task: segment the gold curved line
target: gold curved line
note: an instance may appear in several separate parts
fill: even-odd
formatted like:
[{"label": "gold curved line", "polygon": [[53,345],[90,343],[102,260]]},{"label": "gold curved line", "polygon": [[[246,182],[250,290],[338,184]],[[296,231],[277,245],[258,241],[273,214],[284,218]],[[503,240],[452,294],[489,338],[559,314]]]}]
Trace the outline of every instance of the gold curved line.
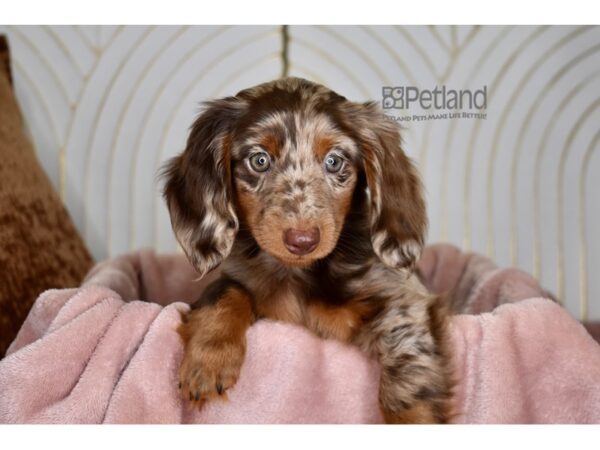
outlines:
[{"label": "gold curved line", "polygon": [[[131,55],[138,49],[140,44],[157,26],[151,26],[138,36],[130,47],[112,75],[105,89],[104,94],[100,103],[96,109],[93,122],[94,126],[88,136],[86,147],[85,162],[85,172],[84,191],[83,198],[87,200],[89,191],[90,176],[89,176],[91,160],[90,152],[97,132],[97,127],[99,119],[105,107],[107,99],[123,69],[129,61]],[[84,215],[84,235],[87,236],[88,226],[88,214]]]},{"label": "gold curved line", "polygon": [[[520,27],[512,25],[504,26],[484,51],[480,55],[473,67],[467,78],[469,80],[473,79],[479,72],[486,62],[492,55],[500,43],[504,41],[511,32],[518,29]],[[497,26],[491,26],[487,28],[497,28]]]},{"label": "gold curved line", "polygon": [[441,212],[440,235],[440,239],[443,241],[447,241],[449,237],[448,211],[447,196],[449,177],[447,168],[449,163],[449,154],[448,150],[454,137],[456,128],[454,120],[450,125],[446,138],[446,142],[443,149],[442,162],[440,206],[442,210]]},{"label": "gold curved line", "polygon": [[[129,111],[133,98],[138,91],[138,89],[146,78],[151,70],[167,48],[169,47],[185,32],[191,27],[184,26],[177,29],[154,53],[152,57],[145,65],[133,84],[133,89],[130,89],[127,97],[123,106],[120,110],[117,122],[117,127],[115,131],[112,135],[109,158],[109,180],[113,180],[113,170],[116,148],[116,144],[121,134],[124,119]],[[108,245],[112,242],[111,214],[107,214],[105,224],[108,236],[107,240],[107,254],[111,256],[111,249]],[[112,183],[108,183],[107,188],[107,212],[112,211],[112,195],[110,195]]]},{"label": "gold curved line", "polygon": [[64,98],[71,104],[69,97],[70,97],[66,87],[63,83],[61,79],[55,71],[54,68],[43,52],[40,52],[38,48],[31,41],[18,27],[9,25],[8,27],[14,35],[15,34],[28,46],[34,55],[38,57],[38,58],[48,70],[49,73],[56,83],[62,93]]},{"label": "gold curved line", "polygon": [[[541,163],[547,148],[547,140],[550,134],[548,130],[551,124],[557,123],[558,118],[564,109],[572,100],[571,95],[575,94],[580,89],[578,84],[569,94],[565,95],[562,101],[555,109],[550,119],[547,121],[548,125],[544,133],[542,133],[542,140],[538,146],[536,154],[534,173],[534,230],[540,230],[540,206],[541,202],[540,197],[540,193]],[[538,238],[534,242],[534,277],[539,278],[541,271],[541,264],[540,251],[541,245]]]},{"label": "gold curved line", "polygon": [[[171,69],[163,78],[163,80],[154,94],[149,104],[150,108],[146,110],[142,119],[141,123],[145,124],[154,108],[158,99],[164,92],[166,87],[173,77],[187,61],[189,61],[193,55],[207,43],[231,28],[231,26],[223,26],[218,28],[213,32],[205,36],[183,55]],[[143,127],[138,130],[133,148],[132,165],[132,180],[137,179],[137,162],[139,155]],[[129,236],[128,240],[130,244],[130,250],[134,250],[132,244],[135,238],[135,234],[134,219],[130,223]],[[129,204],[134,205],[135,189],[135,183],[129,193]]]},{"label": "gold curved line", "polygon": [[[210,61],[206,67],[211,68],[218,64],[237,51],[260,40],[274,35],[278,36],[278,30],[269,29],[255,35],[250,39],[246,40],[242,45],[236,45],[221,53]],[[154,168],[153,173],[158,173],[158,166],[162,160],[162,154],[167,131],[171,126],[171,124],[177,113],[171,113],[170,117],[164,124],[159,147],[159,152],[154,161]],[[202,73],[199,78],[191,81],[186,88],[185,88],[175,104],[181,106],[182,101],[209,72],[208,70]],[[153,208],[152,216],[154,217],[153,226],[153,236],[156,237],[157,231],[155,225],[157,222],[157,209]]]},{"label": "gold curved line", "polygon": [[[470,190],[472,165],[473,161],[474,144],[479,132],[481,124],[477,121],[470,136],[467,155],[467,165],[465,175],[465,182],[463,194],[465,205],[464,211],[465,235],[465,246],[467,250],[471,231],[470,220],[469,194]],[[550,27],[547,26],[533,28],[535,29],[527,38],[524,45],[519,46],[510,54],[508,58],[503,64],[490,86],[495,87],[500,80],[502,80],[508,71],[512,66],[517,57],[542,34]],[[487,255],[493,258],[493,253],[489,247],[489,223],[488,226],[488,242]],[[493,90],[490,94],[490,98],[493,96]]]},{"label": "gold curved line", "polygon": [[102,53],[106,50],[105,49],[109,48],[112,44],[126,27],[126,25],[118,25],[113,32],[109,37],[102,47],[97,50],[97,53]]},{"label": "gold curved line", "polygon": [[457,27],[456,25],[452,25],[450,26],[451,38],[451,55],[455,55],[458,49],[458,44]]},{"label": "gold curved line", "polygon": [[[462,52],[469,44],[479,30],[478,26],[471,30],[461,46],[455,50],[456,51],[449,55],[449,60],[443,74],[437,74],[435,70],[432,70],[439,85],[445,84],[445,83],[456,65],[456,61]],[[430,130],[432,124],[428,121],[424,124],[423,137],[421,143],[421,147],[418,152],[419,166],[423,174],[427,171],[429,144]],[[456,125],[452,122],[450,126],[453,127]],[[442,218],[442,228],[443,226],[444,218]]]},{"label": "gold curved line", "polygon": [[[441,210],[440,219],[440,239],[444,241],[448,240],[449,233],[447,196],[448,188],[449,171],[444,169],[448,168],[449,150],[456,131],[457,121],[451,121],[448,130],[444,147],[442,149],[442,162],[441,185],[440,206]],[[444,73],[443,77],[440,81],[440,84],[445,84],[462,53],[474,38],[474,36],[480,31],[480,26],[474,26],[469,32],[467,36],[454,53]],[[499,38],[509,30],[505,28],[505,32],[499,34],[485,50],[467,80],[469,83],[483,65],[479,63],[486,58],[496,46],[500,40]],[[422,148],[424,159],[427,155],[427,147]],[[467,81],[463,86],[467,86]]]},{"label": "gold curved line", "polygon": [[[54,132],[58,146],[59,185],[58,189],[61,200],[65,201],[66,183],[66,171],[65,167],[66,161],[66,153],[65,143],[68,139],[72,130],[74,116],[73,111],[67,125],[64,133],[58,131],[57,126],[52,119]],[[79,97],[73,102],[70,101],[69,96],[64,85],[58,81],[58,86],[63,92],[64,98],[68,101],[71,112],[76,107]],[[12,28],[24,39],[28,46],[33,49],[34,54],[41,55],[35,46],[15,27]],[[46,58],[43,58],[43,62],[49,69],[49,74],[57,80],[59,80],[58,75],[54,72],[53,68],[47,64],[48,62]],[[56,37],[53,32],[49,34],[61,48],[66,49],[64,43]],[[30,77],[29,83],[35,85]],[[67,52],[70,59],[73,60],[73,57]],[[35,91],[40,92],[37,86]],[[55,115],[48,115],[53,118]],[[26,71],[22,70],[23,74]],[[46,31],[50,31],[48,28]]]},{"label": "gold curved line", "polygon": [[[48,25],[44,25],[48,30],[51,34],[56,42],[61,46],[68,55],[69,59],[73,60],[73,64],[77,67],[78,71],[83,78],[85,77],[85,73],[84,69],[79,64],[80,62],[71,51],[66,42],[62,38],[59,33],[55,32],[57,31],[52,28],[55,26]],[[58,26],[64,28],[74,28],[71,26]],[[90,51],[89,50],[86,46],[86,51]]]},{"label": "gold curved line", "polygon": [[[393,26],[391,29],[400,34],[412,45],[436,79],[440,78],[437,72],[434,64],[429,55],[412,35],[407,31],[405,26]],[[397,51],[388,46],[385,47],[392,55],[398,64],[401,60],[404,66],[404,62],[398,57]],[[408,69],[407,65],[405,70],[410,74],[409,80],[415,85],[417,84],[415,75]]]},{"label": "gold curved line", "polygon": [[[539,211],[541,202],[540,197],[540,184],[539,180],[541,175],[541,162],[545,153],[547,140],[550,134],[547,130],[549,126],[543,134],[543,138],[536,152],[536,157],[533,186],[534,190],[534,230],[540,229]],[[547,123],[552,124],[557,123],[559,116],[579,91],[594,78],[600,74],[600,71],[596,71],[578,84],[566,94],[561,102],[555,109],[551,117]],[[534,241],[534,256],[533,260],[534,266],[534,276],[537,278],[541,272],[541,263],[540,252],[541,244],[537,233],[534,233],[536,237]],[[558,298],[559,303],[563,302],[563,298]]]},{"label": "gold curved line", "polygon": [[[417,83],[416,79],[409,66],[402,60],[394,49],[380,36],[375,32],[371,26],[361,26],[361,28],[382,46],[393,59],[396,63],[406,75],[411,84],[416,85]],[[416,47],[416,42],[409,40],[413,37],[406,36],[404,31],[400,28],[393,27],[392,30],[397,31],[412,45],[428,67],[435,76],[435,70],[430,59],[425,55],[421,47]]]},{"label": "gold curved line", "polygon": [[452,51],[451,47],[447,44],[439,34],[439,33],[436,26],[432,25],[427,26],[434,38],[446,51],[449,55]]},{"label": "gold curved line", "polygon": [[463,41],[459,45],[457,54],[458,53],[462,52],[472,41],[477,34],[478,34],[482,27],[481,25],[475,25],[470,28],[469,32]]},{"label": "gold curved line", "polygon": [[492,147],[490,156],[487,167],[487,203],[488,235],[488,245],[491,255],[495,255],[494,223],[493,219],[494,201],[493,189],[494,175],[494,165],[497,158],[498,150],[498,142],[500,135],[504,128],[504,125],[517,98],[531,78],[538,70],[540,64],[552,54],[584,32],[594,28],[588,27],[577,27],[575,30],[563,37],[551,47],[545,50],[531,65],[525,74],[519,81],[510,98],[506,103],[502,112],[499,123],[496,127],[492,141]]},{"label": "gold curved line", "polygon": [[558,168],[557,199],[558,200],[557,215],[558,220],[557,225],[557,231],[558,237],[557,241],[558,249],[558,256],[557,271],[559,299],[562,302],[565,297],[564,282],[564,261],[563,214],[563,194],[565,164],[574,138],[585,122],[584,119],[589,116],[592,112],[600,107],[600,98],[597,98],[594,102],[587,107],[579,116],[575,122],[575,127],[570,132],[561,152]]},{"label": "gold curved line", "polygon": [[449,162],[449,149],[454,137],[456,129],[456,125],[455,121],[452,121],[447,132],[445,145],[442,150],[442,164],[440,205],[441,209],[440,232],[440,239],[443,241],[447,241],[449,237],[448,211],[447,196],[448,189],[447,186],[449,182],[449,171],[447,170]]},{"label": "gold curved line", "polygon": [[294,37],[293,40],[295,42],[299,45],[304,47],[314,52],[331,65],[339,67],[343,73],[347,76],[362,93],[365,98],[369,98],[371,94],[364,84],[358,79],[354,75],[353,71],[344,64],[335,58],[325,52],[321,49],[315,46],[310,42],[303,39],[299,37]]},{"label": "gold curved line", "polygon": [[[545,97],[545,95],[538,95],[538,96],[525,115],[525,119],[520,126],[516,144],[511,161],[511,174],[510,179],[511,203],[513,207],[510,212],[511,220],[511,256],[513,265],[516,264],[516,256],[518,245],[518,236],[516,215],[514,206],[517,204],[517,192],[516,188],[517,170],[522,153],[520,150],[522,147],[525,135],[533,118]],[[546,93],[557,84],[560,79],[580,62],[600,49],[600,43],[584,52],[577,55],[561,67],[544,86],[539,92]],[[573,96],[582,85],[594,77],[587,77],[568,93],[567,97]],[[600,71],[595,71],[593,76],[600,74]]]},{"label": "gold curved line", "polygon": [[[66,190],[66,170],[65,166],[66,160],[66,144],[70,139],[73,128],[75,113],[81,100],[82,96],[86,89],[87,81],[87,75],[83,74],[86,81],[78,93],[74,104],[73,112],[68,125],[66,133],[65,142],[61,146],[59,156],[61,172],[60,177],[60,196],[62,201],[65,202]],[[96,69],[101,59],[102,50],[98,53],[96,53],[96,57],[92,66],[90,69],[89,73],[93,73]],[[108,48],[120,34],[124,27],[120,26],[107,43]]]},{"label": "gold curved line", "polygon": [[[497,47],[515,27],[513,26],[504,27],[481,54],[466,79],[465,86],[476,76],[484,65],[486,60],[491,56]],[[449,189],[448,182],[448,174],[446,170],[442,170],[441,199],[440,203],[442,208],[441,219],[441,231],[442,239],[447,239],[448,235],[448,221],[447,194]],[[463,240],[463,246],[466,250],[471,248],[471,222],[466,220],[470,215],[470,204],[468,200],[468,196],[465,196],[463,207],[464,214],[463,218],[464,222],[465,232]],[[442,168],[447,167],[450,155],[451,141],[455,134],[456,122],[451,122],[447,144],[443,149],[443,159]],[[467,176],[471,169],[473,156],[467,149],[466,160],[465,181],[466,185],[465,190],[466,193],[470,192],[470,180]],[[464,42],[461,51],[468,45],[478,31],[471,33]]]},{"label": "gold curved line", "polygon": [[26,80],[36,94],[38,100],[46,114],[48,123],[52,124],[51,129],[55,139],[55,142],[59,142],[60,140],[57,124],[56,124],[50,111],[51,111],[50,103],[47,102],[42,93],[24,68],[16,58],[12,62],[13,67],[22,75],[18,78]]},{"label": "gold curved line", "polygon": [[40,28],[48,34],[48,35],[62,51],[63,53],[71,63],[72,66],[76,68],[77,73],[83,78],[84,73],[83,68],[79,67],[78,62],[64,42],[60,39],[51,26],[47,25],[42,25]]},{"label": "gold curved line", "polygon": [[[241,76],[241,73],[235,72],[230,75],[214,89],[210,95],[210,98],[216,98],[224,95],[222,91],[228,85]],[[244,70],[252,69],[256,66],[274,59],[281,59],[281,52],[273,52],[266,55],[244,67]]]},{"label": "gold curved line", "polygon": [[295,68],[299,69],[299,71],[303,74],[308,76],[311,81],[314,81],[320,84],[325,84],[325,80],[321,79],[319,75],[309,69],[308,69],[300,64],[298,64],[290,63],[290,73],[294,73],[293,70]]},{"label": "gold curved line", "polygon": [[[99,41],[99,45],[100,49],[107,48],[108,48],[109,44],[115,39],[115,35],[119,33],[124,26],[125,25],[120,25],[115,27],[115,28],[110,35],[108,35],[103,38],[102,33],[102,31],[106,29],[108,27],[102,27],[99,31],[98,39]],[[130,25],[130,27],[133,26],[137,26],[135,25]],[[107,40],[104,43],[103,40]]]},{"label": "gold curved line", "polygon": [[[464,233],[463,246],[466,250],[471,248],[471,238],[472,230],[470,216],[471,218],[471,211],[469,197],[471,190],[471,176],[474,154],[474,144],[476,134],[472,131],[469,139],[469,143],[467,147],[465,174],[465,180],[463,194],[463,220],[465,229]],[[508,36],[511,31],[518,29],[514,26],[510,26],[504,28],[492,42],[492,43],[481,56],[478,60],[468,78],[471,79],[478,73],[480,69],[498,46]],[[475,123],[475,128],[479,125]]]},{"label": "gold curved line", "polygon": [[[540,192],[539,181],[541,177],[541,162],[547,148],[546,144],[549,134],[547,131],[542,134],[542,139],[536,153],[536,157],[534,173],[534,213],[533,217],[534,221],[534,230],[540,230],[541,225],[540,224]],[[542,264],[540,256],[541,252],[541,243],[539,237],[539,233],[534,232],[533,263],[533,272],[535,277],[539,277],[542,270]],[[554,123],[560,111],[557,109],[548,123]],[[569,103],[566,98],[562,103]]]},{"label": "gold curved line", "polygon": [[465,38],[462,43],[461,42],[451,55],[450,60],[440,78],[444,81],[448,79],[453,70],[455,66],[454,62],[471,42],[481,29],[481,25],[474,25],[470,30],[468,34]]},{"label": "gold curved line", "polygon": [[82,25],[74,25],[74,29],[80,36],[85,45],[94,53],[98,52],[98,48],[90,40],[86,33],[82,30]]},{"label": "gold curved line", "polygon": [[343,35],[337,32],[334,28],[327,26],[317,26],[317,28],[336,39],[344,45],[353,52],[357,53],[364,61],[366,61],[369,67],[376,72],[380,80],[386,83],[388,86],[391,82],[387,75],[381,70],[376,62],[366,53],[360,47],[355,45],[351,42]]},{"label": "gold curved line", "polygon": [[[468,46],[480,29],[480,26],[474,26],[469,33],[463,42],[456,51],[450,58],[445,70],[441,77],[438,76],[438,83],[441,85],[445,83],[456,66],[456,62],[464,50]],[[440,240],[448,240],[447,191],[443,188],[448,182],[448,174],[446,170],[442,170],[442,192],[440,204],[441,211],[440,220]],[[424,127],[423,138],[419,152],[419,167],[423,174],[427,171],[430,130],[431,126],[430,122],[426,122]],[[450,140],[454,135],[454,130],[456,126],[456,122],[452,121],[449,126],[449,130],[446,141],[446,147],[442,148],[443,159],[442,168],[448,167],[448,152]]]},{"label": "gold curved line", "polygon": [[580,230],[579,237],[580,259],[579,263],[580,269],[580,320],[584,321],[588,319],[588,292],[587,287],[588,281],[587,272],[587,263],[586,214],[585,199],[587,195],[586,181],[589,174],[589,167],[593,149],[598,148],[598,144],[600,140],[600,128],[594,136],[587,148],[581,165],[583,174],[579,179],[579,216]]},{"label": "gold curved line", "polygon": [[281,38],[281,49],[280,53],[281,65],[281,73],[280,78],[285,78],[289,76],[289,44],[290,40],[289,31],[289,25],[282,25],[279,27]]}]

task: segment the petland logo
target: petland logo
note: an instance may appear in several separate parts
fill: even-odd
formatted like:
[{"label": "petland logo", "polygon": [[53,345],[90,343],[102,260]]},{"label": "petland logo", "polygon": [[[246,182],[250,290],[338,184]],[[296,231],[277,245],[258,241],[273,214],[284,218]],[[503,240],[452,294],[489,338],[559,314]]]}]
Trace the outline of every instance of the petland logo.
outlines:
[{"label": "petland logo", "polygon": [[406,110],[413,109],[413,114],[401,116],[388,116],[391,120],[402,121],[414,121],[448,119],[487,119],[487,85],[477,90],[466,89],[462,90],[449,89],[444,85],[430,90],[419,88],[415,86],[399,86],[395,87],[383,86],[382,91],[382,106],[385,111],[394,110]]}]

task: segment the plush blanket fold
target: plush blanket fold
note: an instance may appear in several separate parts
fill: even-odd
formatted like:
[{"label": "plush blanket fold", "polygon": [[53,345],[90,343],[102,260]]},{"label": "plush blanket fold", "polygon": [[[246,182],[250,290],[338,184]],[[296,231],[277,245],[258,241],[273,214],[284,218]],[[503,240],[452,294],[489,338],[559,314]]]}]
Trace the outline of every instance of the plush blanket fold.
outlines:
[{"label": "plush blanket fold", "polygon": [[[196,274],[182,255],[158,256],[147,250],[100,263],[88,276],[81,289],[53,290],[41,294],[0,366],[0,423],[378,423],[383,420],[377,408],[378,366],[355,349],[334,341],[319,339],[300,326],[260,320],[248,332],[248,352],[238,384],[229,392],[229,400],[208,402],[201,411],[192,410],[179,397],[176,377],[183,350],[176,331],[181,315],[210,280],[194,281]],[[433,292],[450,292],[449,301],[459,314],[452,319],[451,334],[458,383],[456,394],[457,423],[600,423],[600,347],[579,323],[549,297],[533,278],[517,269],[499,269],[486,258],[445,245],[429,246],[418,266],[424,283]]]}]

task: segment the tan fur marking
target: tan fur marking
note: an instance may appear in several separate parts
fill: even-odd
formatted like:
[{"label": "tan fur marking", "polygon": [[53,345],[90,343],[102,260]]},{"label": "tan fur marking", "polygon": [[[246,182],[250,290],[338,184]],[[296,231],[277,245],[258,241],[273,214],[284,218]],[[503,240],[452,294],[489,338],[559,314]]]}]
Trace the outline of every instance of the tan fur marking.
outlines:
[{"label": "tan fur marking", "polygon": [[334,145],[336,141],[332,138],[327,136],[323,136],[315,138],[315,143],[313,147],[314,154],[317,161],[323,161]]},{"label": "tan fur marking", "polygon": [[386,423],[391,424],[427,424],[436,423],[437,421],[428,403],[422,401],[415,403],[411,408],[404,411],[399,415],[389,411],[382,411]]},{"label": "tan fur marking", "polygon": [[303,314],[302,307],[296,296],[287,289],[270,296],[257,304],[256,309],[259,316],[282,321],[299,324],[303,324]]},{"label": "tan fur marking", "polygon": [[262,136],[260,141],[260,145],[264,147],[270,154],[276,158],[280,156],[281,144],[276,136],[271,134],[267,134]]},{"label": "tan fur marking", "polygon": [[180,370],[181,393],[183,398],[195,401],[199,407],[209,398],[224,397],[224,391],[233,386],[237,380],[244,359],[246,346],[245,334],[253,319],[251,300],[246,293],[230,287],[216,304],[191,311],[184,316],[182,323],[177,330],[185,344],[185,351]]},{"label": "tan fur marking", "polygon": [[256,219],[253,217],[257,214],[257,210],[260,206],[258,200],[252,193],[248,192],[236,185],[237,202],[241,210],[240,216],[244,221],[248,223],[253,223]]},{"label": "tan fur marking", "polygon": [[357,307],[352,305],[344,306],[340,306],[328,305],[320,301],[313,301],[308,304],[306,312],[306,323],[309,328],[318,335],[324,338],[333,338],[345,342],[350,342],[359,328],[362,324],[362,311]]}]

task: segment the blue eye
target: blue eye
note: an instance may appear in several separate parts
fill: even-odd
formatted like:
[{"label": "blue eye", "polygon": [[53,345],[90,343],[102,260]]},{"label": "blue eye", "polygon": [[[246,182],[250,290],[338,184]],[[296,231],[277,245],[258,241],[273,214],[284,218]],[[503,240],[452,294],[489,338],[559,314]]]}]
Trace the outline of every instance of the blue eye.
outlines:
[{"label": "blue eye", "polygon": [[343,164],[343,159],[339,156],[335,154],[329,154],[325,159],[325,166],[326,170],[330,173],[334,173],[339,172]]},{"label": "blue eye", "polygon": [[251,156],[249,160],[251,168],[257,172],[264,172],[269,169],[271,160],[269,154],[265,152],[260,152]]}]

